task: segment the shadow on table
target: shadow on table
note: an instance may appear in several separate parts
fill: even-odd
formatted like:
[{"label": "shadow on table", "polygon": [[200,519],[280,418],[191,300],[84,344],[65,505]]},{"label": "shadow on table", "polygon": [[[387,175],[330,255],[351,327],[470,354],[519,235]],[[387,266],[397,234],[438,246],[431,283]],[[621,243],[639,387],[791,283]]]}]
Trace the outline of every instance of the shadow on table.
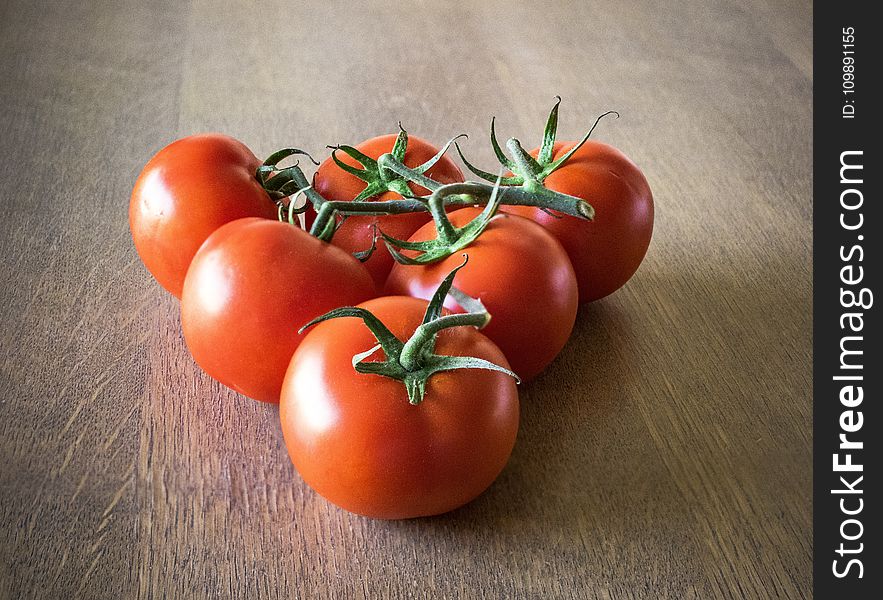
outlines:
[{"label": "shadow on table", "polygon": [[[692,273],[642,272],[641,288],[581,308],[571,342],[545,374],[521,389],[521,431],[510,463],[492,488],[467,506],[444,516],[392,524],[409,535],[427,529],[466,545],[491,542],[502,546],[519,540],[532,546],[536,555],[572,559],[582,549],[607,547],[610,557],[626,551],[639,557],[647,545],[677,549],[681,561],[698,560],[703,550],[695,542],[705,534],[696,517],[731,526],[740,509],[731,493],[738,481],[787,477],[772,470],[786,468],[766,428],[800,429],[789,411],[773,411],[763,420],[757,419],[772,394],[771,381],[785,390],[805,387],[810,301],[802,265],[771,262],[749,279],[731,271]],[[718,440],[720,430],[731,438]],[[725,512],[716,514],[709,502]]]},{"label": "shadow on table", "polygon": [[[610,509],[609,503],[624,484],[609,479],[617,476],[610,468],[616,464],[629,468],[623,461],[623,447],[617,447],[617,431],[638,426],[634,412],[628,406],[623,378],[634,376],[629,366],[628,323],[617,303],[603,301],[581,307],[570,343],[552,365],[539,378],[521,387],[521,423],[518,439],[509,464],[495,484],[484,494],[461,509],[434,518],[398,523],[401,528],[439,528],[473,534],[483,529],[493,530],[495,535],[558,537],[573,534],[575,524],[581,523],[588,529]],[[626,445],[635,437],[623,430]],[[616,500],[618,512],[629,509]]]}]

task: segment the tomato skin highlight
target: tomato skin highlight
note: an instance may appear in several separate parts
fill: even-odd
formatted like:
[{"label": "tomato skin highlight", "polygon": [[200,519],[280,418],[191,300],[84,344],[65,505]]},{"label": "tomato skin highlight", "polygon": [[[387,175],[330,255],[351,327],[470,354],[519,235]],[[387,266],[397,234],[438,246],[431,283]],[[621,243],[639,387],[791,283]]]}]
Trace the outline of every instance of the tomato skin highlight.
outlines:
[{"label": "tomato skin highlight", "polygon": [[282,381],[292,355],[303,337],[296,332],[311,319],[340,306],[354,304],[376,296],[376,287],[364,267],[345,251],[330,245],[287,223],[257,218],[245,218],[224,225],[207,239],[194,258],[185,280],[181,305],[181,315],[184,338],[195,361],[211,376],[225,385],[249,397],[266,402],[278,402]]},{"label": "tomato skin highlight", "polygon": [[137,179],[130,199],[129,220],[134,245],[145,266],[162,286],[180,299],[187,270],[196,252],[208,236],[221,226],[231,221],[246,217],[277,218],[277,207],[255,178],[255,172],[261,162],[244,144],[226,135],[209,133],[189,136],[171,143],[151,158]]},{"label": "tomato skin highlight", "polygon": [[[462,251],[469,256],[469,262],[458,274],[454,286],[469,295],[480,298],[491,315],[491,322],[481,331],[499,346],[508,359],[515,373],[526,382],[536,376],[555,358],[567,342],[575,322],[578,305],[578,291],[573,269],[563,248],[549,233],[532,221],[509,214],[500,214],[493,219],[477,240]],[[425,267],[395,264],[385,285],[385,293],[405,295],[429,299],[445,276],[463,260],[460,252]],[[450,221],[459,228],[481,213],[481,208],[466,208],[449,213]],[[434,238],[436,234],[434,223],[429,223],[416,232],[409,241],[421,241]],[[444,305],[455,312],[463,312],[450,297]]]},{"label": "tomato skin highlight", "polygon": [[[334,235],[332,243],[352,253],[366,250],[371,247],[375,223],[380,231],[398,239],[406,239],[431,219],[429,212],[395,215],[352,217],[347,218]],[[365,182],[340,168],[329,156],[319,167],[314,177],[313,186],[324,198],[331,200],[351,200],[358,196],[366,186]],[[403,164],[411,168],[417,167],[433,157],[440,150],[429,142],[418,137],[409,135]],[[394,263],[393,258],[381,241],[372,256],[364,263],[379,287],[383,285]],[[464,182],[463,174],[457,165],[445,154],[425,174],[442,184]],[[392,150],[397,136],[393,133],[365,140],[354,148],[375,159]],[[400,195],[393,192],[386,192],[367,201],[384,201],[400,199]],[[362,168],[356,160],[342,152],[337,152],[338,158],[347,165]],[[408,186],[417,195],[424,196],[430,193],[424,188],[412,183]],[[313,219],[308,214],[307,223]]]},{"label": "tomato skin highlight", "polygon": [[[550,189],[584,199],[595,208],[594,221],[583,221],[567,215],[551,215],[533,207],[503,206],[503,211],[532,219],[551,232],[564,247],[573,265],[579,287],[580,304],[600,299],[619,289],[634,275],[646,254],[652,235],[654,216],[654,202],[648,182],[638,167],[623,153],[610,145],[589,140],[560,168],[549,175],[543,183]],[[559,142],[554,145],[553,159],[557,159],[575,145],[571,142]],[[530,153],[536,158],[539,151],[538,147]]]},{"label": "tomato skin highlight", "polygon": [[[401,519],[440,514],[464,505],[482,493],[502,471],[514,446],[519,422],[519,405],[514,379],[502,373],[475,369],[441,372],[429,378],[424,401],[411,406],[403,382],[381,376],[355,372],[351,357],[377,344],[367,328],[358,319],[334,319],[319,324],[309,331],[295,353],[285,377],[280,404],[282,431],[292,461],[304,480],[323,497],[349,511],[374,518]],[[409,297],[382,297],[360,304],[379,317],[400,340],[405,340],[420,326],[427,302]],[[473,327],[456,327],[440,333],[435,347],[438,354],[475,356],[509,367],[500,349]]]}]

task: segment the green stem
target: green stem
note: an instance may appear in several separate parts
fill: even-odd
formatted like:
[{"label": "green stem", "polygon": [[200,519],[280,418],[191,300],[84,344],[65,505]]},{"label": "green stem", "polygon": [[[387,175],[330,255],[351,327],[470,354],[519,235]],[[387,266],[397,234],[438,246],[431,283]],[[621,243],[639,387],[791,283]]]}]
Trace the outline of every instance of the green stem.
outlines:
[{"label": "green stem", "polygon": [[300,168],[296,166],[294,167],[289,167],[288,175],[295,184],[295,189],[301,190],[317,211],[320,210],[321,206],[327,201],[314,189]]},{"label": "green stem", "polygon": [[343,201],[325,201],[324,205],[330,205],[338,214],[349,215],[374,216],[392,214],[402,214],[418,212],[427,212],[430,210],[426,201],[419,199],[408,200],[374,201],[361,202]]},{"label": "green stem", "polygon": [[506,145],[510,152],[513,160],[516,166],[515,172],[523,176],[525,180],[537,179],[541,172],[541,166],[524,149],[516,138],[511,138],[507,141]]},{"label": "green stem", "polygon": [[336,213],[332,203],[324,200],[317,210],[317,216],[310,230],[309,234],[329,243],[334,232],[333,224]]},{"label": "green stem", "polygon": [[310,234],[326,242],[330,242],[335,230],[331,227],[336,215],[381,216],[391,214],[405,214],[430,211],[424,200],[400,200],[377,202],[336,201],[321,199],[321,203],[314,203],[314,207],[318,206],[317,215],[310,230]]},{"label": "green stem", "polygon": [[[326,200],[311,187],[303,185],[301,190],[312,203],[317,212],[317,216],[310,231],[311,235],[324,239],[334,233],[329,224],[336,214],[370,216],[380,216],[390,214],[402,214],[428,211],[433,215],[440,238],[448,242],[457,238],[456,229],[447,216],[446,207],[463,207],[487,204],[493,193],[494,186],[478,182],[468,182],[444,185],[438,188],[429,199],[407,199],[376,202],[362,202]],[[585,219],[593,219],[594,211],[590,205],[581,199],[554,192],[533,181],[529,181],[522,187],[504,187],[499,190],[502,205],[534,206]],[[301,172],[299,177],[292,176],[292,180],[299,184],[307,183]]]},{"label": "green stem", "polygon": [[443,329],[460,326],[471,326],[481,329],[490,321],[490,315],[487,311],[480,313],[467,313],[446,315],[422,325],[417,328],[409,340],[404,344],[398,361],[406,371],[414,371],[420,368],[420,362],[424,355],[427,344],[434,341],[436,335]]},{"label": "green stem", "polygon": [[457,230],[448,217],[445,208],[445,199],[448,194],[444,188],[441,188],[433,193],[429,200],[429,210],[433,217],[439,237],[439,238],[447,243],[452,243],[457,237]]},{"label": "green stem", "polygon": [[[586,219],[593,219],[594,211],[588,203],[579,198],[555,192],[534,182],[525,186],[511,187],[500,187],[499,192],[502,205],[531,206],[552,210],[575,217]],[[486,204],[492,195],[495,186],[480,182],[449,183],[443,187],[446,206],[473,206],[479,204]]]},{"label": "green stem", "polygon": [[554,211],[584,219],[591,220],[595,217],[594,208],[584,200],[550,190],[537,180],[528,180],[518,188],[504,188],[501,203],[509,205],[515,205],[532,206]]},{"label": "green stem", "polygon": [[[501,187],[499,193],[502,199],[501,204],[519,206],[533,206],[555,211],[580,218],[591,219],[594,213],[589,205],[581,199],[553,192],[545,188],[528,186],[526,187]],[[330,204],[338,213],[346,215],[372,215],[401,214],[417,212],[432,212],[428,200],[422,198],[385,201],[358,202],[322,200],[321,204]],[[479,182],[467,182],[443,185],[444,207],[467,207],[486,204],[493,193],[493,186]]]}]

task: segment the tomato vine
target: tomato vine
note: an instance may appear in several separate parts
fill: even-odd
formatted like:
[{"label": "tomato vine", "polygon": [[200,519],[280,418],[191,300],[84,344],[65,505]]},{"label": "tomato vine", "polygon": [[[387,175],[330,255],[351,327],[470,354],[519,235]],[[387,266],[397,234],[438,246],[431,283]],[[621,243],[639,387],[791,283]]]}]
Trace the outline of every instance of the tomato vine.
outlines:
[{"label": "tomato vine", "polygon": [[[454,232],[444,218],[445,209],[495,203],[516,206],[528,206],[555,211],[589,221],[595,216],[591,205],[582,199],[539,187],[501,187],[509,178],[500,178],[492,185],[476,182],[441,184],[425,174],[462,135],[453,137],[433,158],[415,168],[406,167],[403,160],[409,134],[401,127],[393,150],[373,160],[350,145],[332,146],[332,158],[340,168],[364,181],[366,185],[362,192],[353,199],[326,199],[311,185],[298,163],[282,168],[279,163],[292,156],[303,155],[315,162],[307,152],[296,148],[284,148],[271,154],[257,170],[256,178],[279,206],[279,219],[293,222],[293,218],[312,207],[317,215],[310,229],[310,234],[325,241],[331,241],[338,223],[336,216],[389,215],[429,211],[437,223],[446,247],[446,253],[440,252],[440,244],[423,261],[448,256],[477,237],[487,219],[464,232]],[[367,199],[387,190],[400,194],[403,199],[367,202]],[[339,150],[363,164],[361,169],[345,164],[335,156]],[[429,196],[415,196],[408,185],[409,181],[431,192]],[[403,240],[383,236],[388,245],[395,246]],[[298,207],[293,200],[302,194],[308,203]],[[397,260],[403,259],[401,253],[393,253]]]}]

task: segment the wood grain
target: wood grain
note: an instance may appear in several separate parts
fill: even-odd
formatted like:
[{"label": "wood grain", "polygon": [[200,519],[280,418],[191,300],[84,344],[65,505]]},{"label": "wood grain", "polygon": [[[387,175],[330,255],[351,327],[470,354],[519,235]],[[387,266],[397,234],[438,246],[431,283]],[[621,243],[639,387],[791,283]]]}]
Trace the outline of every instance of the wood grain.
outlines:
[{"label": "wood grain", "polygon": [[[804,598],[811,590],[811,4],[803,1],[585,2],[352,4],[334,1],[299,3],[132,2],[12,2],[0,6],[0,525],[0,598],[295,598],[322,597],[557,598]],[[286,144],[322,153],[325,144],[353,142],[403,123],[415,134],[440,142],[463,131],[477,163],[492,165],[485,129],[494,114],[501,135],[536,141],[554,94],[563,95],[561,135],[576,138],[600,112],[616,108],[623,118],[603,123],[597,137],[623,149],[645,170],[655,194],[658,219],[649,255],[633,281],[610,298],[582,308],[572,340],[548,373],[522,389],[523,418],[515,454],[498,482],[477,501],[447,516],[406,522],[371,521],[336,510],[304,486],[287,459],[278,428],[278,409],[244,399],[214,383],[192,363],[181,337],[176,302],[151,281],[134,252],[127,229],[128,193],[149,155],[178,136],[215,129],[245,140],[260,156]]]}]

